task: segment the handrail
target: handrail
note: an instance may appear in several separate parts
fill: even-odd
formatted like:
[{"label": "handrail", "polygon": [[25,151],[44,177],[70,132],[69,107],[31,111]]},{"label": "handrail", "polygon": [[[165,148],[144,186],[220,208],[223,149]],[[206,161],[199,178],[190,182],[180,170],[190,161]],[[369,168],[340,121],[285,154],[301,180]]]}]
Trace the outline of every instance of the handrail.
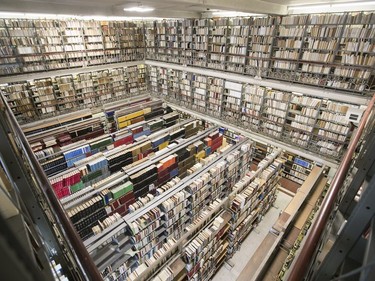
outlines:
[{"label": "handrail", "polygon": [[82,272],[84,278],[93,281],[101,281],[103,280],[97,268],[90,257],[82,241],[79,237],[71,222],[67,217],[61,205],[56,197],[50,184],[42,168],[31,149],[26,138],[8,104],[0,94],[0,96],[4,105],[6,114],[8,121],[23,147],[25,155],[30,164],[30,168],[34,174],[35,178],[46,201],[49,204],[51,211],[57,222],[62,227],[63,235],[67,237],[67,241],[72,252],[76,259],[77,264]]},{"label": "handrail", "polygon": [[325,228],[336,200],[336,198],[343,184],[350,166],[352,158],[372,110],[375,102],[375,93],[368,104],[358,128],[351,141],[339,167],[335,175],[315,221],[311,227],[306,238],[306,241],[294,265],[290,270],[288,281],[299,281],[304,279],[307,270],[311,264],[311,260]]}]

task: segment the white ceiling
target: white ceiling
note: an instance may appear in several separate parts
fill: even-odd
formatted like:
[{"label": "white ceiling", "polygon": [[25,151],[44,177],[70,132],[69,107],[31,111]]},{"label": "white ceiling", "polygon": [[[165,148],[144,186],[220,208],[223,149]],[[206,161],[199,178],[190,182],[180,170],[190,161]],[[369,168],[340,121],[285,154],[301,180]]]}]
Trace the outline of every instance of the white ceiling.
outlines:
[{"label": "white ceiling", "polygon": [[[257,13],[268,14],[288,14],[288,5],[299,5],[330,4],[344,2],[370,2],[365,0],[231,0],[147,0],[143,1],[115,0],[0,0],[0,12],[40,13],[90,16],[90,15],[103,16],[119,16],[146,17],[150,16],[155,17],[163,17],[167,18],[172,17],[200,17],[202,13],[215,9]],[[137,5],[149,6],[155,8],[154,12],[145,13],[125,12],[122,8],[138,6]]]}]

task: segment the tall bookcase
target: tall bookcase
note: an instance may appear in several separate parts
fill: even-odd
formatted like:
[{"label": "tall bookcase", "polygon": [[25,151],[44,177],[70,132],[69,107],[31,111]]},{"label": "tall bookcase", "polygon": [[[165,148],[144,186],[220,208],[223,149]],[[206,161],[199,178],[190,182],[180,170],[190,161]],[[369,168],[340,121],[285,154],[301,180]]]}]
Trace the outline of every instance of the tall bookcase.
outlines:
[{"label": "tall bookcase", "polygon": [[[182,21],[181,28],[181,44],[175,44],[170,53],[180,53],[183,60],[172,62],[183,64],[233,72],[248,75],[322,87],[344,90],[351,92],[368,93],[374,84],[374,43],[371,39],[374,35],[375,15],[370,12],[321,14],[234,18],[190,19]],[[169,61],[169,56],[158,56],[158,60]],[[151,59],[152,55],[146,55]]]},{"label": "tall bookcase", "polygon": [[254,130],[258,130],[260,126],[260,121],[264,96],[266,88],[253,85],[244,85],[244,93],[242,111],[242,124],[247,128]]},{"label": "tall bookcase", "polygon": [[209,22],[208,37],[208,45],[207,52],[208,50],[207,59],[207,67],[212,69],[225,70],[226,65],[225,64],[227,49],[228,31],[229,33],[228,24],[228,18],[217,18],[219,19],[214,19]]},{"label": "tall bookcase", "polygon": [[295,94],[292,94],[291,97],[288,112],[286,119],[284,135],[285,138],[295,144],[302,147],[307,147],[311,139],[311,135],[315,128],[315,124],[317,123],[317,117],[319,112],[321,101],[320,99],[313,98]]},{"label": "tall bookcase", "polygon": [[5,88],[5,86],[1,89],[6,101],[7,101],[13,113],[18,120],[26,121],[29,118],[36,118],[37,114],[30,89],[28,84],[25,80],[24,82],[12,83],[8,84]]},{"label": "tall bookcase", "polygon": [[192,100],[191,108],[194,110],[201,112],[206,112],[206,107],[207,81],[207,77],[202,75],[193,75],[192,84],[193,95]]},{"label": "tall bookcase", "polygon": [[[273,60],[271,66],[271,73],[279,78],[286,77],[287,80],[291,76],[287,71],[295,72],[298,68],[298,61],[300,58],[301,49],[304,35],[305,35],[305,26],[308,15],[305,16],[287,16],[282,18],[280,23],[278,27],[278,31],[274,38],[274,43],[277,47],[273,46],[272,53]],[[306,49],[302,56],[305,56],[305,51],[307,55],[307,51]]]},{"label": "tall bookcase", "polygon": [[212,116],[217,117],[221,117],[223,95],[224,89],[224,79],[217,78],[213,77],[208,77],[207,90],[207,113]]},{"label": "tall bookcase", "polygon": [[17,119],[21,122],[29,121],[38,118],[44,118],[85,107],[92,105],[99,105],[111,101],[145,92],[146,88],[146,71],[144,64],[126,67],[112,68],[89,72],[85,72],[69,75],[64,75],[44,78],[15,83],[9,83],[1,85],[1,94],[4,95]]},{"label": "tall bookcase", "polygon": [[249,42],[250,38],[250,24],[252,19],[244,17],[246,18],[238,18],[228,19],[228,28],[227,35],[228,33],[227,44],[227,50],[225,62],[226,66],[226,70],[233,72],[241,73],[245,73],[245,68],[247,52]]},{"label": "tall bookcase", "polygon": [[96,65],[105,63],[105,59],[103,39],[102,31],[101,27],[100,22],[94,21],[83,21],[83,35],[85,46],[88,65]]},{"label": "tall bookcase", "polygon": [[168,61],[172,63],[181,63],[181,46],[182,36],[181,32],[182,26],[182,21],[180,20],[170,20],[166,22],[166,44],[168,57]]},{"label": "tall bookcase", "polygon": [[[167,78],[167,73],[172,73],[169,84],[174,86],[167,89],[166,100],[239,126],[251,131],[263,134],[281,141],[287,142],[318,154],[337,159],[341,157],[343,149],[350,139],[352,130],[349,118],[351,114],[358,115],[358,118],[353,118],[358,122],[363,111],[360,105],[348,104],[338,101],[329,100],[309,95],[229,80],[175,69],[150,66],[149,81],[153,81],[149,87],[150,92],[160,98],[162,92],[153,86],[156,82],[168,85],[162,80]],[[178,92],[177,81],[176,77],[180,77]],[[159,71],[165,72],[165,76],[160,76]]]},{"label": "tall bookcase", "polygon": [[[193,38],[193,28],[194,20],[192,19],[186,19],[182,21],[181,34],[181,43],[180,48],[181,46],[181,53],[182,63],[187,65],[191,65],[192,63],[192,58]],[[194,31],[195,33],[195,28]]]},{"label": "tall bookcase", "polygon": [[127,61],[143,60],[145,49],[145,36],[142,22],[105,21],[70,19],[57,20],[53,19],[0,19],[0,38],[2,45],[0,52],[2,53],[0,75],[4,75],[26,73],[88,66]]},{"label": "tall bookcase", "polygon": [[79,67],[86,66],[86,60],[85,43],[83,35],[83,22],[79,20],[66,20],[61,22],[61,32],[63,40],[64,50],[66,53],[67,60],[70,67]]},{"label": "tall bookcase", "polygon": [[[212,24],[212,20],[208,19],[194,19],[192,34],[191,58],[190,63],[195,66],[206,67],[207,63],[207,52],[209,44],[210,34],[210,25]],[[186,53],[187,57],[189,57],[189,53]]]},{"label": "tall bookcase", "polygon": [[281,138],[287,114],[288,114],[288,107],[290,99],[290,93],[285,92],[281,91],[271,90],[267,90],[264,96],[264,101],[263,105],[262,112],[261,128],[262,132],[272,137]]},{"label": "tall bookcase", "polygon": [[279,19],[278,17],[272,17],[255,18],[253,23],[250,26],[250,31],[248,45],[248,51],[247,55],[248,57],[246,69],[246,73],[253,76],[267,76],[267,72],[270,66],[270,61],[273,41]]}]

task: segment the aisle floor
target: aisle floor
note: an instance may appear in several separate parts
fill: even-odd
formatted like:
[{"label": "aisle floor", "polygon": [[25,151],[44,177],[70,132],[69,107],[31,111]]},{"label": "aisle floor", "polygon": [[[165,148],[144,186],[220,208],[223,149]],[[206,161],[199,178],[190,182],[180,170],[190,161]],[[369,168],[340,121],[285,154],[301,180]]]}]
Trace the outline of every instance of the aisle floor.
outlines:
[{"label": "aisle floor", "polygon": [[235,253],[233,257],[228,262],[234,266],[232,268],[229,264],[225,263],[212,279],[214,281],[233,281],[237,279],[241,272],[248,262],[269,231],[269,230],[276,221],[279,216],[280,212],[285,209],[289,202],[291,201],[292,197],[282,192],[278,191],[277,198],[274,204],[259,224],[249,235],[243,242],[239,251]]}]

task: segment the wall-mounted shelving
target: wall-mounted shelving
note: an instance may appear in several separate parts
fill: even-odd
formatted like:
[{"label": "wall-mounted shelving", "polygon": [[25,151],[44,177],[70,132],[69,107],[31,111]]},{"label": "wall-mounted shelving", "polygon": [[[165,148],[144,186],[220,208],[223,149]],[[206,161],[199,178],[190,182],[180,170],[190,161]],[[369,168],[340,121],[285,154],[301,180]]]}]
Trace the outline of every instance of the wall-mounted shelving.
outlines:
[{"label": "wall-mounted shelving", "polygon": [[0,52],[2,56],[1,60],[0,75],[18,74],[89,66],[128,61],[144,60],[145,42],[143,31],[143,23],[115,21],[104,21],[69,19],[63,20],[32,19],[0,19],[0,38],[2,45]]},{"label": "wall-mounted shelving", "polygon": [[315,164],[311,161],[302,157],[289,152],[285,152],[284,151],[283,156],[286,160],[283,164],[283,177],[299,184],[303,184],[305,180],[310,173],[314,165]]},{"label": "wall-mounted shelving", "polygon": [[[150,67],[149,79],[161,81],[160,77],[154,74],[162,69],[166,73],[172,70],[174,77],[180,76],[180,95],[176,96],[177,91],[173,92],[173,99],[167,100],[171,102],[239,126],[243,126],[247,130],[273,137],[278,140],[291,143],[310,151],[332,158],[339,159],[343,153],[343,149],[351,137],[349,122],[349,114],[355,114],[354,122],[359,122],[364,107],[353,104],[348,104],[338,101],[328,100],[313,96],[245,83],[235,81],[174,69],[172,64],[170,68],[154,66]],[[152,85],[148,88],[152,94],[160,97],[160,90],[156,92]],[[174,88],[178,87],[174,82]]]},{"label": "wall-mounted shelving", "polygon": [[12,111],[18,120],[26,121],[29,118],[35,118],[38,114],[35,107],[30,89],[28,84],[25,80],[25,82],[11,83],[6,86],[1,87],[2,92]]},{"label": "wall-mounted shelving", "polygon": [[[170,49],[170,53],[176,54],[180,53],[184,60],[169,60],[169,55],[154,56],[146,54],[146,58],[164,61],[233,72],[253,76],[343,90],[354,92],[365,93],[369,92],[375,81],[373,69],[375,63],[374,42],[369,38],[373,38],[375,19],[374,13],[369,12],[353,13],[319,14],[258,17],[254,18],[241,18],[189,19],[183,21],[181,28],[182,35],[177,48]],[[156,30],[155,38],[159,37]]]},{"label": "wall-mounted shelving", "polygon": [[242,124],[246,127],[254,130],[258,130],[260,125],[260,120],[262,113],[262,107],[264,96],[266,88],[253,85],[244,85],[244,93],[242,111]]},{"label": "wall-mounted shelving", "polygon": [[92,105],[99,105],[106,102],[143,93],[146,89],[145,65],[138,65],[131,67],[125,67],[106,69],[98,71],[86,72],[70,75],[66,75],[30,80],[26,82],[14,83],[5,84],[1,85],[1,92],[6,98],[17,118],[21,122],[30,121],[37,118],[45,118],[53,115],[57,115],[67,111],[71,111]]}]

